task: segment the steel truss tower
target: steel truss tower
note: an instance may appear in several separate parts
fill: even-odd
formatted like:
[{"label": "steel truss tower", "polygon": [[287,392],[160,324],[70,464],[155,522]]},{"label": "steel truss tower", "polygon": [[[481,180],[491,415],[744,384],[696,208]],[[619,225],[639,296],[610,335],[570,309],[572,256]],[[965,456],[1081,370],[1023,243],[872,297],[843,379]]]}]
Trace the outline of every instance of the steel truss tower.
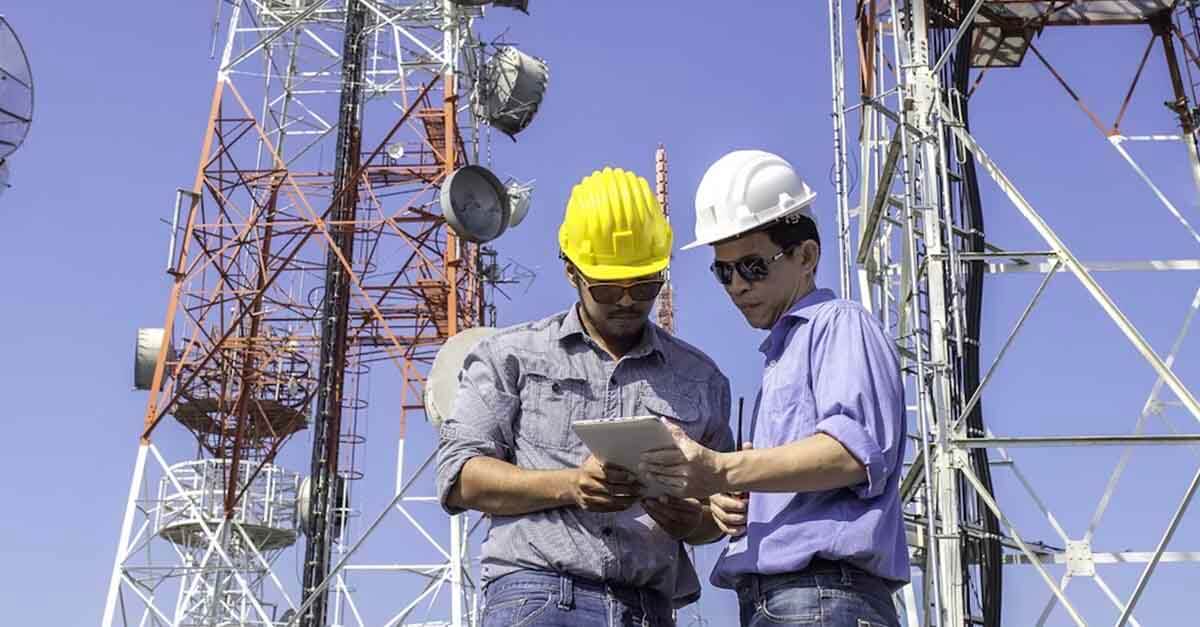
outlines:
[{"label": "steel truss tower", "polygon": [[[1037,624],[1044,625],[1058,607],[1059,618],[1081,626],[1099,615],[1118,624],[1137,624],[1135,609],[1159,563],[1195,561],[1200,553],[1166,550],[1200,484],[1200,472],[1152,520],[1167,520],[1165,527],[1147,528],[1144,547],[1092,547],[1093,540],[1135,446],[1194,446],[1200,439],[1195,431],[1158,436],[1144,433],[1171,403],[1200,421],[1200,403],[1171,367],[1200,303],[1198,290],[1174,343],[1165,354],[1157,352],[1093,276],[1100,271],[1200,271],[1200,259],[1083,263],[972,135],[968,103],[988,68],[1020,66],[1027,51],[1049,70],[1187,234],[1200,244],[1200,236],[1175,202],[1132,157],[1125,145],[1143,141],[1174,142],[1200,188],[1195,95],[1182,78],[1198,69],[1195,4],[1170,0],[856,0],[852,40],[858,49],[857,94],[845,87],[843,0],[829,0],[840,288],[844,296],[859,298],[896,337],[909,396],[912,450],[901,484],[910,549],[919,576],[899,596],[908,625],[1001,625],[1001,576],[1013,568],[1036,572],[1050,596]],[[1058,273],[1072,275],[1158,377],[1139,416],[1127,435],[996,436],[983,421],[982,403],[988,385],[1053,278]],[[1163,123],[1176,125],[1177,133],[1128,135],[1119,126],[1142,71],[1140,66],[1115,122],[1104,125],[1034,45],[1034,36],[1059,26],[1100,27],[1115,24],[1146,26],[1147,46],[1142,68],[1158,43],[1174,87]],[[1086,530],[1065,528],[1008,451],[1017,447],[1070,447],[1113,446],[1125,448]],[[1015,272],[1038,272],[1045,276],[986,369],[979,366],[980,321],[985,284]],[[988,213],[1021,216],[1045,243],[1041,251],[1006,250],[986,237],[979,189],[988,179],[1013,206],[990,208]],[[998,480],[1015,482],[1054,532],[1049,538],[1023,536],[994,494],[992,467]],[[1091,579],[1112,607],[1084,607],[1073,601],[1067,585],[1075,579]],[[1137,569],[1137,581],[1129,595],[1118,595],[1103,575],[1115,568]],[[858,171],[860,186],[852,198],[848,172]],[[856,121],[857,146],[849,146],[847,124]],[[1186,189],[1183,198],[1196,199],[1196,189]],[[1050,568],[1063,569],[1061,577],[1051,577]]]},{"label": "steel truss tower", "polygon": [[[448,530],[426,529],[407,508],[432,499],[412,492],[435,454],[426,450],[415,475],[405,476],[405,433],[412,412],[422,412],[424,376],[442,342],[462,329],[495,321],[488,299],[489,251],[460,240],[446,226],[438,200],[439,185],[455,168],[479,161],[481,143],[488,140],[470,104],[484,49],[474,30],[483,10],[447,0],[232,0],[222,3],[218,74],[193,185],[178,192],[166,268],[172,279],[165,320],[104,612],[102,625],[400,625],[416,611],[454,626],[473,623],[475,591],[466,550],[470,523],[465,515],[449,517]],[[369,373],[393,366],[400,390],[399,445],[395,475],[364,476],[361,460],[365,447]],[[370,614],[356,590],[373,573],[408,573],[424,581],[409,598],[391,582],[386,616]],[[390,501],[379,512],[362,512],[355,497],[368,482],[383,483]],[[312,434],[311,477],[283,468],[288,451],[300,448]],[[394,541],[363,546],[375,534]],[[378,442],[390,456],[394,444]]]},{"label": "steel truss tower", "polygon": [[[675,315],[674,292],[670,279],[670,271],[669,266],[665,273],[665,282],[656,302],[656,320],[658,325],[669,333],[675,333]],[[656,197],[665,216],[670,221],[668,164],[666,150],[661,143],[656,150],[655,157],[655,183]]]}]

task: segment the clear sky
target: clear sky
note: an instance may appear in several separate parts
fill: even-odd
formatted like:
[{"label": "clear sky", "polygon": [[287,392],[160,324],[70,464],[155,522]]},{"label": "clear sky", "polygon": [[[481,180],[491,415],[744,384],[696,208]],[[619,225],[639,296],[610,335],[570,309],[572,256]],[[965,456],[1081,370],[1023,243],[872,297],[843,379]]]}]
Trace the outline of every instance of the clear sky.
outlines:
[{"label": "clear sky", "polygon": [[[192,182],[215,72],[209,46],[215,2],[53,3],[17,0],[2,7],[32,58],[37,91],[36,121],[28,142],[12,159],[12,186],[0,199],[3,278],[0,383],[6,444],[0,458],[0,557],[0,599],[9,625],[94,626],[101,614],[146,397],[130,390],[134,333],[138,327],[161,326],[168,285],[162,269],[174,189]],[[534,205],[525,223],[498,242],[503,255],[538,272],[536,281],[499,305],[502,324],[545,316],[570,305],[572,294],[562,278],[554,236],[571,185],[594,169],[611,164],[652,176],[654,149],[662,141],[669,150],[676,241],[690,239],[692,194],[706,166],[730,149],[759,147],[788,157],[818,191],[817,212],[832,225],[830,86],[826,3],[772,1],[752,3],[533,2],[531,17],[495,10],[487,32],[510,28],[507,38],[551,63],[551,86],[541,114],[516,144],[496,143],[497,172],[537,181]],[[972,103],[974,133],[1064,240],[1085,260],[1196,258],[1196,246],[1031,55],[1022,69],[989,72]],[[986,421],[1000,435],[1129,432],[1155,377],[1070,275],[1057,276],[984,398]],[[758,385],[760,333],[749,330],[707,272],[708,251],[678,253],[674,267],[680,334],[712,355],[732,378],[734,394],[752,398]],[[1096,538],[1095,551],[1153,550],[1200,460],[1194,450],[1137,450]],[[1149,36],[1148,27],[1047,31],[1037,44],[1105,120],[1113,119]],[[1018,450],[1013,457],[1073,539],[1082,536],[1120,449]],[[1101,281],[1160,353],[1167,352],[1198,286],[1195,273],[1101,275]],[[397,395],[389,374],[372,381],[371,427],[364,470],[378,479],[379,493],[364,493],[363,516],[375,516],[392,484]],[[1162,564],[1136,615],[1147,625],[1184,624],[1198,572],[1194,564]],[[983,356],[990,361],[1038,283],[1036,275],[1004,275],[987,279]],[[1123,128],[1131,135],[1174,132],[1166,70],[1156,47]],[[1145,144],[1129,148],[1192,221],[1200,220],[1181,145]],[[1016,251],[1046,248],[989,180],[982,184],[989,240]],[[1061,544],[1008,468],[996,468],[998,499],[1027,538]],[[1006,570],[1005,624],[1032,624],[1048,594],[1029,566]],[[1114,621],[1114,608],[1090,582],[1076,581],[1069,592],[1090,622]],[[737,611],[731,593],[708,589],[699,608],[716,625],[730,624]],[[373,546],[390,561],[405,561],[411,531],[396,523]],[[362,582],[376,617],[410,584]],[[1100,566],[1100,572],[1121,598],[1132,592],[1140,566]],[[1170,550],[1200,550],[1200,515],[1187,515]],[[173,462],[188,459],[187,438],[171,423],[158,440]],[[1187,383],[1197,382],[1196,340],[1187,340],[1175,367]],[[420,423],[409,428],[414,459],[430,451],[431,429]],[[1182,432],[1197,431],[1187,412],[1168,403],[1162,413]],[[297,471],[306,467],[303,435],[281,460]],[[834,257],[829,247],[819,283],[836,286]],[[702,575],[712,568],[714,551],[701,550]],[[1049,623],[1066,625],[1067,615],[1057,610]],[[1147,430],[1169,432],[1161,417]]]}]

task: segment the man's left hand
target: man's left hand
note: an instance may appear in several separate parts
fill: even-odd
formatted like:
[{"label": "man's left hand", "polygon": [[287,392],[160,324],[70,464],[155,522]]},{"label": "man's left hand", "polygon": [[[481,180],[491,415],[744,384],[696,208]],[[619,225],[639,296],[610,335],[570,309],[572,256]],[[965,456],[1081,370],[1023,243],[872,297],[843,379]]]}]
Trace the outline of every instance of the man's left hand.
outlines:
[{"label": "man's left hand", "polygon": [[693,534],[699,527],[703,521],[704,509],[700,501],[694,498],[682,499],[671,496],[662,496],[644,499],[640,502],[647,513],[668,535],[677,540],[683,540]]},{"label": "man's left hand", "polygon": [[692,497],[703,498],[725,490],[719,464],[719,453],[703,446],[693,440],[681,429],[668,421],[666,425],[675,440],[675,448],[657,449],[643,453],[639,467],[639,475],[644,476],[657,483],[670,495],[681,498]]}]

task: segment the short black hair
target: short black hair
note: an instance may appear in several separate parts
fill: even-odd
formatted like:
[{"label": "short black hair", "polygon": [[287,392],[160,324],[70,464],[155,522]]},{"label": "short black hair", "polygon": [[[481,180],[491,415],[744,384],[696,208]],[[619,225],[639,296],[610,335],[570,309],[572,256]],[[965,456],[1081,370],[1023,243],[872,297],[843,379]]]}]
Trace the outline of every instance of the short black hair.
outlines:
[{"label": "short black hair", "polygon": [[820,238],[815,222],[807,216],[799,215],[793,215],[776,220],[758,230],[764,231],[773,243],[786,251],[799,246],[805,241],[813,239],[820,247]]},{"label": "short black hair", "polygon": [[[808,240],[812,240],[817,244],[819,253],[821,244],[819,233],[815,221],[807,216],[794,214],[776,220],[754,231],[765,232],[772,243],[784,250],[790,256],[793,250]],[[817,267],[815,264],[813,269],[815,273]]]},{"label": "short black hair", "polygon": [[744,232],[713,243],[716,245],[742,238],[754,233],[762,232],[766,233],[770,241],[790,255],[792,250],[801,245],[804,241],[811,240],[817,244],[819,252],[821,244],[819,234],[815,221],[806,215],[792,214]]}]

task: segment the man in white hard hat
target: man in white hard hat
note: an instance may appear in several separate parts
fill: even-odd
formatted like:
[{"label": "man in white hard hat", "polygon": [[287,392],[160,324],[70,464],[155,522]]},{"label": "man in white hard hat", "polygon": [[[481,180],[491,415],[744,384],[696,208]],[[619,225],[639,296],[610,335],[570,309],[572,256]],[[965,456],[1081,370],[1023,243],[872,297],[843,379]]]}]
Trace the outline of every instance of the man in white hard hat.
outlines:
[{"label": "man in white hard hat", "polygon": [[820,624],[828,627],[899,626],[891,594],[909,580],[909,565],[898,487],[904,455],[906,426],[903,387],[894,346],[878,322],[862,306],[814,285],[821,244],[811,206],[815,195],[784,159],[766,152],[745,150],[728,153],[708,169],[696,193],[696,241],[685,247],[713,246],[712,273],[752,327],[770,331],[760,348],[766,363],[751,425],[752,448],[727,454],[709,449],[672,426],[678,448],[645,453],[641,470],[678,496],[711,497],[712,513],[721,528],[733,538],[711,574],[714,585],[738,591],[742,626]]},{"label": "man in white hard hat", "polygon": [[698,598],[701,585],[683,545],[715,541],[723,535],[698,499],[640,497],[641,486],[629,470],[600,464],[570,427],[573,421],[654,414],[667,420],[707,447],[729,451],[733,444],[729,423],[729,381],[707,356],[648,321],[671,255],[672,231],[645,179],[625,170],[606,168],[586,178],[574,187],[558,237],[568,281],[579,297],[576,306],[541,320],[505,329],[480,342],[464,363],[454,410],[440,428],[437,486],[442,505],[453,514],[470,508],[490,515],[491,523],[480,560],[485,588],[482,627],[674,626],[673,610]]}]

